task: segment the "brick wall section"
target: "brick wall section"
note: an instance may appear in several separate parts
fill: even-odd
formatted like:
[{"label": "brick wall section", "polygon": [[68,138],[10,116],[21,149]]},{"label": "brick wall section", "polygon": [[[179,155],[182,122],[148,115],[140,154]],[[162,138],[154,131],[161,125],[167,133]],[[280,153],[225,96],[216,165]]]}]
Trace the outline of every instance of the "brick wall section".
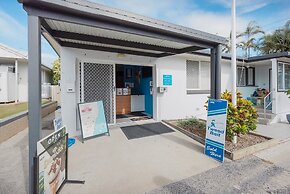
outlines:
[{"label": "brick wall section", "polygon": [[[25,112],[12,118],[4,122],[0,121],[0,143],[1,143],[14,136],[15,135],[28,127],[28,114],[29,113]],[[42,117],[44,117],[48,115],[56,110],[57,104],[56,102],[52,102],[48,104],[47,104],[42,107]]]}]

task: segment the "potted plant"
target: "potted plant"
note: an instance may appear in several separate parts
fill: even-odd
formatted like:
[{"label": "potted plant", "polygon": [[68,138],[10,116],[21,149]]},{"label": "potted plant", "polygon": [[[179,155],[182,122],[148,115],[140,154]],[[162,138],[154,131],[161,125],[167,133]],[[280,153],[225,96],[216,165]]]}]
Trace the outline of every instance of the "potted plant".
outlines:
[{"label": "potted plant", "polygon": [[[289,123],[290,123],[290,114],[286,114],[286,117]],[[286,96],[287,94],[290,99],[290,89],[287,89],[289,90],[285,92],[286,94]]]}]

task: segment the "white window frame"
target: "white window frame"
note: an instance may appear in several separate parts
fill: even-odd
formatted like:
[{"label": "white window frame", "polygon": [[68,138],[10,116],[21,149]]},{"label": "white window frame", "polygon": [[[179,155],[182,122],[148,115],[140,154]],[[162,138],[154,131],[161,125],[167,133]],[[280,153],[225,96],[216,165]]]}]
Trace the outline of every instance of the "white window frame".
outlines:
[{"label": "white window frame", "polygon": [[[187,61],[191,61],[198,62],[198,87],[196,88],[187,88],[187,83],[186,86],[186,90],[188,91],[197,90],[201,90],[201,61],[199,60],[200,61],[194,60],[186,60],[186,64],[187,66]],[[184,73],[186,73],[186,84],[187,82],[187,72]],[[186,70],[187,71],[187,67]]]},{"label": "white window frame", "polygon": [[278,92],[283,92],[287,91],[289,88],[286,88],[285,83],[285,65],[288,65],[290,68],[290,63],[280,62],[278,60],[277,66],[278,64],[277,71],[277,76],[279,79],[279,74],[278,69],[279,69],[279,65],[282,65],[282,86],[280,89],[279,84],[279,80],[277,82],[277,86]]}]

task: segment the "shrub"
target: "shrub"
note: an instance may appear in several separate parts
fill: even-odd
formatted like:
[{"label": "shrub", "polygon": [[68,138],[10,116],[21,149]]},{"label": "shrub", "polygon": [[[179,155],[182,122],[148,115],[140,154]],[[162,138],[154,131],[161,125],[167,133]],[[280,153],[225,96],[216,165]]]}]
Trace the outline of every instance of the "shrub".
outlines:
[{"label": "shrub", "polygon": [[290,89],[289,89],[285,92],[286,94],[286,96],[287,94],[290,99]]},{"label": "shrub", "polygon": [[194,118],[191,118],[187,120],[182,120],[178,121],[177,125],[182,128],[186,129],[187,128],[194,128],[199,129],[203,130],[201,129],[205,130],[206,126],[206,123],[202,121],[199,120],[199,119],[192,117]]},{"label": "shrub", "polygon": [[231,96],[232,98],[232,94],[228,91],[226,90],[223,94],[222,92],[221,98],[226,100],[228,101],[227,120],[227,125],[226,134],[227,138],[232,138],[235,133],[238,135],[241,134],[246,134],[250,132],[255,130],[257,126],[257,120],[258,116],[257,111],[249,100],[243,99],[240,92],[237,92],[237,106],[233,106]]},{"label": "shrub", "polygon": [[223,99],[229,100],[228,101],[228,105],[227,126],[227,137],[232,138],[235,132],[237,135],[242,134],[246,134],[251,131],[255,130],[257,126],[257,120],[258,116],[257,111],[253,106],[251,102],[248,100],[241,98],[241,93],[237,92],[237,106],[233,106],[232,101],[232,96],[230,92],[226,91],[221,95],[222,100]]}]

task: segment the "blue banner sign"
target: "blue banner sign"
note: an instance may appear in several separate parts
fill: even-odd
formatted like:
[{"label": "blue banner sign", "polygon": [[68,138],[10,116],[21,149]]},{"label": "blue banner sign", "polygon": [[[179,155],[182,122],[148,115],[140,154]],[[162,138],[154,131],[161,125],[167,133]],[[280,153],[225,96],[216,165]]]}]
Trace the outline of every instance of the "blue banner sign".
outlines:
[{"label": "blue banner sign", "polygon": [[165,75],[164,73],[163,78],[163,86],[172,86],[172,75]]},{"label": "blue banner sign", "polygon": [[221,100],[209,99],[208,104],[208,109],[207,122],[206,129],[205,150],[205,154],[221,162],[225,161],[224,160],[224,150],[225,144],[226,128],[227,110],[228,104],[227,100]]}]

